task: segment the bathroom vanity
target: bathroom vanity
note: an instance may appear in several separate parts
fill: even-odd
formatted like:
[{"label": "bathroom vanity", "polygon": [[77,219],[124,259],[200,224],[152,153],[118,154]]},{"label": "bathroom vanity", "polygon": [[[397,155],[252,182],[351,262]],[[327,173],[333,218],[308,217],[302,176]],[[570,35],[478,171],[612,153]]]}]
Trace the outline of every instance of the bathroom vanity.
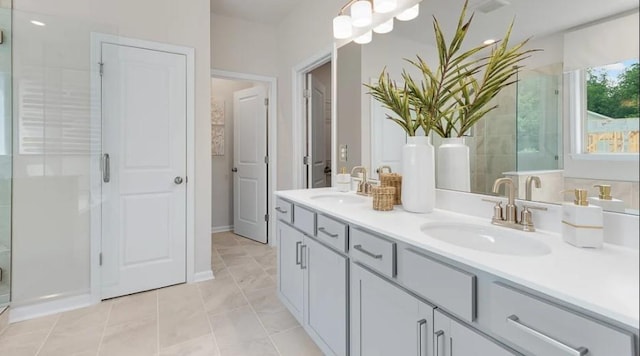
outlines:
[{"label": "bathroom vanity", "polygon": [[601,250],[578,249],[564,243],[558,234],[543,232],[526,233],[490,225],[487,220],[437,209],[431,214],[411,214],[398,207],[392,212],[372,211],[370,198],[328,189],[277,192],[278,296],[325,354],[362,356],[381,355],[412,355],[433,356],[456,355],[583,355],[598,356],[638,354],[639,298],[638,250],[606,244]]}]

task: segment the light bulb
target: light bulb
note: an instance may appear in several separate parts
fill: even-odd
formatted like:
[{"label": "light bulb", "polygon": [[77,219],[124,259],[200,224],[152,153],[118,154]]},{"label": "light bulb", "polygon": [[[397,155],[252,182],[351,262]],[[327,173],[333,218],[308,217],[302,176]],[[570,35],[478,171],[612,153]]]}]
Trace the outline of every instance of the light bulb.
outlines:
[{"label": "light bulb", "polygon": [[394,20],[393,17],[387,21],[375,27],[373,30],[376,33],[383,34],[391,32],[393,29],[394,24]]},{"label": "light bulb", "polygon": [[370,1],[359,0],[361,1],[357,1],[351,5],[351,11],[352,25],[355,27],[365,27],[371,24],[372,20],[372,7]]},{"label": "light bulb", "polygon": [[339,15],[333,19],[333,34],[336,39],[346,39],[352,36],[353,32],[352,29],[351,20],[350,16],[344,15]]},{"label": "light bulb", "polygon": [[360,44],[366,44],[371,42],[372,40],[372,31],[367,31],[367,32],[360,36],[354,39],[354,42]]},{"label": "light bulb", "polygon": [[40,21],[34,20],[29,21],[34,25],[42,27],[46,25],[46,24]]},{"label": "light bulb", "polygon": [[374,12],[379,13],[387,13],[392,11],[396,9],[397,5],[397,0],[374,0],[373,3],[373,8]]},{"label": "light bulb", "polygon": [[419,4],[417,4],[405,10],[401,13],[396,16],[397,19],[401,21],[408,21],[416,18],[419,14]]}]

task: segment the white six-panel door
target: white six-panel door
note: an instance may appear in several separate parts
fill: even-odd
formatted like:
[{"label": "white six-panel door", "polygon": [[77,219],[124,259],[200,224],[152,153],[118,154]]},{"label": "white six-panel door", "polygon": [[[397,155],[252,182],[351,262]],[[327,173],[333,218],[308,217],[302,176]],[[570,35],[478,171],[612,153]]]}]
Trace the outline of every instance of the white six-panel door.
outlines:
[{"label": "white six-panel door", "polygon": [[308,144],[310,148],[311,156],[310,160],[311,164],[308,166],[309,188],[319,188],[326,187],[326,174],[323,172],[326,166],[325,129],[325,111],[326,89],[322,83],[314,78],[312,74],[307,74],[307,83],[310,93],[307,104],[307,111],[308,119],[307,124],[309,129],[308,136]]},{"label": "white six-panel door", "polygon": [[102,269],[102,299],[108,298],[185,282],[186,274],[186,56],[178,54],[113,44],[103,43],[101,53],[104,72],[102,78],[103,146]]},{"label": "white six-panel door", "polygon": [[267,213],[267,164],[265,160],[267,153],[267,118],[266,91],[262,85],[235,92],[233,106],[234,118],[234,182],[233,186],[234,206],[234,233],[263,243],[267,243],[267,223],[265,217]]}]

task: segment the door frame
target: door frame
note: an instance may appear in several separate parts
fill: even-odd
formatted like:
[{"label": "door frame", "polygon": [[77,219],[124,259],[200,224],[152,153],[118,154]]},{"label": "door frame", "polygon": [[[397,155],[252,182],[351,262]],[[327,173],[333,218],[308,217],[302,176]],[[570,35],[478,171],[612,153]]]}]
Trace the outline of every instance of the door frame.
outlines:
[{"label": "door frame", "polygon": [[[91,149],[90,178],[90,261],[91,265],[90,272],[91,281],[90,286],[91,301],[94,305],[102,300],[102,282],[100,261],[102,230],[102,202],[104,198],[102,192],[101,156],[102,152],[102,91],[100,69],[101,48],[103,43],[107,43],[184,55],[186,59],[186,167],[187,174],[186,195],[186,283],[197,281],[195,270],[195,106],[195,48],[174,45],[120,36],[91,32],[90,75],[91,97],[91,129],[100,131],[101,137],[100,143],[92,145]],[[192,178],[190,183],[187,178]]]},{"label": "door frame", "polygon": [[293,117],[292,124],[293,168],[292,175],[293,189],[306,189],[306,183],[303,160],[306,150],[305,145],[307,144],[306,139],[307,130],[306,115],[307,117],[304,93],[306,86],[306,74],[330,61],[332,68],[331,78],[331,98],[332,106],[331,113],[332,117],[331,130],[331,153],[332,185],[335,181],[334,177],[336,173],[337,162],[334,158],[336,154],[337,128],[336,121],[336,92],[335,88],[337,63],[336,58],[337,51],[334,43],[332,47],[317,54],[301,62],[292,68],[292,109]]},{"label": "door frame", "polygon": [[232,80],[260,82],[264,83],[268,89],[267,97],[269,102],[268,109],[267,132],[268,130],[267,145],[267,155],[269,159],[267,170],[267,215],[268,213],[267,230],[268,234],[267,239],[267,244],[271,246],[275,246],[276,234],[276,215],[271,213],[273,207],[274,193],[277,187],[277,107],[278,103],[277,90],[277,81],[276,77],[258,75],[217,69],[213,68],[210,75],[211,78]]}]

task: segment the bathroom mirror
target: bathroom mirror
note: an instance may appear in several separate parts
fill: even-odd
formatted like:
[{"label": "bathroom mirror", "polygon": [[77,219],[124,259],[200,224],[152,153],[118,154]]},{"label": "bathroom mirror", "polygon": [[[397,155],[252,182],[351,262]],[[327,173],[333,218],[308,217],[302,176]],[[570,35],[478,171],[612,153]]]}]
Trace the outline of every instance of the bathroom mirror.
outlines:
[{"label": "bathroom mirror", "polygon": [[0,1],[0,315],[10,302],[11,250],[11,196],[12,158],[12,143],[11,139],[12,125],[12,83],[11,79],[12,57],[11,48],[12,50],[11,35],[12,25],[11,2]]},{"label": "bathroom mirror", "polygon": [[[470,150],[471,193],[490,194],[494,179],[504,176],[512,178],[518,189],[519,198],[525,199],[525,178],[533,175],[541,177],[542,188],[532,188],[532,200],[554,203],[569,200],[570,196],[563,197],[559,192],[564,189],[581,188],[589,190],[589,196],[598,197],[597,183],[611,185],[612,197],[622,201],[607,209],[618,212],[638,214],[639,195],[638,174],[638,3],[634,0],[601,1],[593,0],[541,1],[512,0],[505,2],[495,2],[496,8],[487,12],[489,1],[470,1],[470,10],[476,13],[465,43],[470,46],[501,37],[515,16],[512,43],[531,37],[528,47],[542,49],[524,62],[525,67],[518,72],[518,83],[505,89],[494,99],[498,107],[474,126],[465,142]],[[403,70],[408,70],[417,79],[420,75],[402,58],[414,58],[418,54],[432,65],[437,65],[437,54],[434,44],[432,17],[437,16],[447,37],[455,26],[463,1],[436,0],[422,3],[419,18],[409,22],[396,21],[392,33],[375,34],[371,43],[363,45],[348,42],[337,49],[337,147],[337,167],[367,166],[373,179],[377,177],[376,169],[383,165],[391,166],[393,171],[400,171],[401,149],[407,139],[399,126],[385,118],[386,110],[368,95],[362,84],[375,81],[385,66],[392,79],[399,79]],[[634,81],[636,91],[619,101],[632,108],[635,99],[635,111],[616,110],[610,102],[598,97],[622,92],[620,83]],[[603,35],[615,31],[629,33],[622,41],[608,41]],[[432,141],[437,150],[443,139],[432,134]]]}]

